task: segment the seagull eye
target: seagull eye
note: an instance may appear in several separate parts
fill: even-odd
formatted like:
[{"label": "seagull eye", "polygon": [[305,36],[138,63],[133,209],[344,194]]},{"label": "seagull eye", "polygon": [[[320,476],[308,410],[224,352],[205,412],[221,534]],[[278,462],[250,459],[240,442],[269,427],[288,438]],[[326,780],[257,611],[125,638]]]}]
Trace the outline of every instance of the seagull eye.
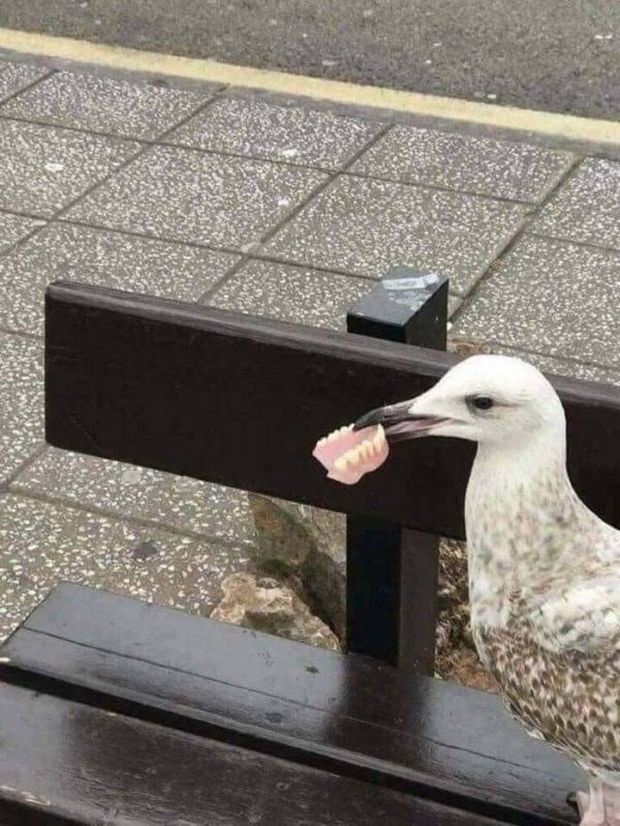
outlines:
[{"label": "seagull eye", "polygon": [[467,400],[470,407],[480,411],[486,411],[492,408],[494,404],[493,400],[490,396],[482,395],[479,395],[471,397]]}]

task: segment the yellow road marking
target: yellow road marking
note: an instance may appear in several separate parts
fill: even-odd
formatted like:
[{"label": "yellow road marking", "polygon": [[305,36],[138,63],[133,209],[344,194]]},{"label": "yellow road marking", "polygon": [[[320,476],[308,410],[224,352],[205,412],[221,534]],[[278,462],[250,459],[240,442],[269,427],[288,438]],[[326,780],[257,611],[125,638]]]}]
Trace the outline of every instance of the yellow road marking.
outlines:
[{"label": "yellow road marking", "polygon": [[0,28],[0,48],[19,54],[72,61],[117,70],[125,70],[250,88],[293,96],[302,96],[326,102],[392,110],[424,117],[433,117],[511,130],[525,131],[539,135],[620,147],[620,122],[518,108],[318,78],[224,63],[215,60],[194,58],[138,50],[82,40]]}]

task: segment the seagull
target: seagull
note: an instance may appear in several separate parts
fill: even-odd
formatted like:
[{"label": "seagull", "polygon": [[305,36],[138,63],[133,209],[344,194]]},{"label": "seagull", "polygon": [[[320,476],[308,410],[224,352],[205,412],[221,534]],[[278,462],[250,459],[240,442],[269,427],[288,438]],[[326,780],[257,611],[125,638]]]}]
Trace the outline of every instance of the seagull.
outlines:
[{"label": "seagull", "polygon": [[620,532],[600,519],[577,497],[566,469],[566,430],[563,406],[551,384],[535,367],[520,359],[497,355],[476,355],[457,364],[429,391],[411,400],[372,410],[352,425],[342,428],[317,444],[314,455],[328,468],[330,478],[350,485],[385,462],[392,442],[424,436],[449,436],[477,442],[477,451],[467,488],[465,510],[472,631],[479,657],[498,681],[505,705],[531,736],[545,741],[579,764],[589,778],[589,792],[576,793],[582,826],[620,826]]}]

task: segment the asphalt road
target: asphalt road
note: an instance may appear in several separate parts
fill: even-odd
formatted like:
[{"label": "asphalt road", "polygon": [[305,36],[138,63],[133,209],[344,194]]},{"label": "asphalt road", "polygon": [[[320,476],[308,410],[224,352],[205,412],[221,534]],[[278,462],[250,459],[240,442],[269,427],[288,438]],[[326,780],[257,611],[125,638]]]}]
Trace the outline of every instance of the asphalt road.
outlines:
[{"label": "asphalt road", "polygon": [[596,117],[616,118],[620,112],[620,3],[609,0],[131,0],[0,0],[0,26],[66,35],[151,50],[201,57],[213,57],[224,61],[404,89]]}]

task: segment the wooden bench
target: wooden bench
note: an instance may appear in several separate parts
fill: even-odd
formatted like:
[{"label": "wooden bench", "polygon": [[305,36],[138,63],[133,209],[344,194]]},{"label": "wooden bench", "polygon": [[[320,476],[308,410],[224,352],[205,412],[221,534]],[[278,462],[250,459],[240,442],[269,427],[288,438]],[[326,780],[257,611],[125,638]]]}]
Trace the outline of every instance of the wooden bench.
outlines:
[{"label": "wooden bench", "polygon": [[[565,798],[583,781],[578,771],[564,758],[527,737],[507,715],[496,697],[417,675],[356,654],[340,655],[67,583],[51,593],[0,651],[0,824],[159,824],[167,826],[234,826],[247,823],[274,826],[364,826],[372,824],[558,824],[574,822],[577,814]],[[420,532],[463,537],[462,499],[472,453],[469,445],[437,439],[401,446],[385,469],[352,489],[329,483],[309,452],[315,437],[383,402],[410,397],[429,387],[453,362],[452,356],[365,338],[255,319],[202,307],[61,282],[48,289],[46,341],[46,417],[48,442],[65,448],[295,500],[395,526],[404,552]],[[614,389],[559,378],[555,383],[567,407],[571,474],[582,497],[608,521],[620,524],[619,476],[620,402]]]}]

